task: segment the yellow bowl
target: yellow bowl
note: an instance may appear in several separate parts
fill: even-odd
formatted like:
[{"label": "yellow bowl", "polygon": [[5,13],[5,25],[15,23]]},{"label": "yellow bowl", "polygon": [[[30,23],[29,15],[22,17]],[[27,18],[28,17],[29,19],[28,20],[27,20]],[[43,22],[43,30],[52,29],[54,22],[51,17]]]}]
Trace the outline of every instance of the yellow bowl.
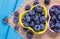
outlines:
[{"label": "yellow bowl", "polygon": [[48,22],[46,20],[45,25],[45,29],[42,31],[37,32],[35,31],[30,27],[25,27],[23,24],[22,19],[26,13],[27,12],[28,12],[34,8],[34,7],[38,6],[38,5],[43,7],[44,15],[47,19],[47,14],[48,16],[47,11],[47,9],[42,5],[39,4],[34,6],[29,10],[24,12],[19,15],[19,22],[22,27],[27,28],[34,32],[36,34],[41,34],[45,32],[47,30],[48,26]]}]

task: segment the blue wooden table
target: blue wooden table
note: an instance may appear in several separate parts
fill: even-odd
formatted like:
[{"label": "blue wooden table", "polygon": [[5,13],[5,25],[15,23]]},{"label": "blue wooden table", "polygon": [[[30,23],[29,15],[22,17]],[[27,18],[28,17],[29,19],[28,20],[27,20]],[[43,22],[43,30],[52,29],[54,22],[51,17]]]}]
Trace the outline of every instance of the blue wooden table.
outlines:
[{"label": "blue wooden table", "polygon": [[19,7],[17,6],[21,6],[21,4],[22,4],[27,0],[0,0],[0,39],[23,39],[22,36],[15,31],[13,31],[15,30],[11,28],[9,24],[5,25],[2,23],[2,18],[5,17],[9,17],[12,13],[13,12]]}]

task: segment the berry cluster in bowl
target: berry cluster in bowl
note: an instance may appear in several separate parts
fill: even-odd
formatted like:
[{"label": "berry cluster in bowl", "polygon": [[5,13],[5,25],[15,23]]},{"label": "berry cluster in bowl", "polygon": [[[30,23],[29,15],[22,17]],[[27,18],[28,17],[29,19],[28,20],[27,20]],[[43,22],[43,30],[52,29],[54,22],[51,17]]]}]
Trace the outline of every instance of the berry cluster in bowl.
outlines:
[{"label": "berry cluster in bowl", "polygon": [[44,33],[47,29],[47,11],[45,7],[39,4],[34,6],[29,10],[24,12],[19,16],[20,18],[20,24],[25,28],[27,28],[33,31],[34,33],[39,34]]},{"label": "berry cluster in bowl", "polygon": [[50,6],[49,11],[49,18],[50,16],[49,23],[49,30],[55,33],[59,33],[60,31],[60,5],[58,4],[54,4]]}]

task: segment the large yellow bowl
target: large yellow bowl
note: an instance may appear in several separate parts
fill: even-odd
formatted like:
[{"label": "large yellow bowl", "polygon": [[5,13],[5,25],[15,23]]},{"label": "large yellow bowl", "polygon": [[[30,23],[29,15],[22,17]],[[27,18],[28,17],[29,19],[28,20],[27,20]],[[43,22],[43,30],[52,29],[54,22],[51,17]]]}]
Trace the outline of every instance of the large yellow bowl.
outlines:
[{"label": "large yellow bowl", "polygon": [[35,31],[30,27],[25,27],[23,24],[22,19],[26,13],[27,12],[28,12],[34,8],[34,7],[38,6],[38,5],[43,7],[44,15],[47,19],[47,14],[48,16],[47,11],[47,9],[42,5],[39,4],[34,6],[29,10],[24,12],[19,15],[19,22],[22,27],[27,28],[34,32],[36,34],[41,34],[45,32],[47,30],[48,26],[48,22],[46,20],[45,25],[45,29],[42,31],[37,32]]}]

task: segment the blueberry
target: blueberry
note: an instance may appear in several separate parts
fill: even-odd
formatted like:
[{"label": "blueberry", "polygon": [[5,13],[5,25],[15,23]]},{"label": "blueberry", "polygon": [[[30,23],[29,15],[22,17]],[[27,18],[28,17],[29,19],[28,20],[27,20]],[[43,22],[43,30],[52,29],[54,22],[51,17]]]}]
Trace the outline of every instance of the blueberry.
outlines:
[{"label": "blueberry", "polygon": [[53,29],[55,30],[53,31],[57,33],[59,31],[57,29]]},{"label": "blueberry", "polygon": [[40,24],[42,30],[46,29],[45,28],[44,24]]},{"label": "blueberry", "polygon": [[19,18],[16,16],[13,17],[13,22],[15,23],[19,22]]},{"label": "blueberry", "polygon": [[39,1],[38,0],[34,0],[34,5],[39,4]]},{"label": "blueberry", "polygon": [[30,24],[30,26],[34,26],[35,25],[34,21],[31,21]]},{"label": "blueberry", "polygon": [[59,11],[60,10],[60,6],[58,6]]},{"label": "blueberry", "polygon": [[29,16],[29,13],[27,11],[26,16]]},{"label": "blueberry", "polygon": [[51,12],[50,14],[51,18],[54,14],[55,16],[55,14]]},{"label": "blueberry", "polygon": [[60,33],[60,28],[59,31]]},{"label": "blueberry", "polygon": [[46,20],[47,19],[43,16],[41,16],[39,20],[40,20],[40,22],[44,23]]},{"label": "blueberry", "polygon": [[36,12],[42,12],[43,10],[44,9],[40,6],[36,6],[35,9]]},{"label": "blueberry", "polygon": [[27,28],[23,28],[23,31],[27,32],[29,30]]},{"label": "blueberry", "polygon": [[30,16],[26,16],[26,21],[29,22],[31,21],[31,17]]},{"label": "blueberry", "polygon": [[56,15],[60,14],[60,11],[57,9],[55,9],[55,15]]},{"label": "blueberry", "polygon": [[53,29],[55,25],[54,24],[50,24],[50,28]]},{"label": "blueberry", "polygon": [[6,24],[8,23],[8,19],[6,17],[2,19],[3,23]]},{"label": "blueberry", "polygon": [[24,24],[26,27],[29,26],[29,23],[25,22],[24,23]]},{"label": "blueberry", "polygon": [[44,12],[43,13],[42,11],[41,16],[44,16]]},{"label": "blueberry", "polygon": [[40,21],[38,20],[37,19],[36,24],[40,24]]},{"label": "blueberry", "polygon": [[60,22],[57,18],[56,22]]},{"label": "blueberry", "polygon": [[31,18],[35,21],[37,21],[39,17],[39,16],[36,15]]},{"label": "blueberry", "polygon": [[38,14],[39,18],[41,15],[42,14]]},{"label": "blueberry", "polygon": [[55,22],[57,18],[56,17],[54,14],[51,18],[51,20]]},{"label": "blueberry", "polygon": [[40,17],[41,15],[41,13],[36,13],[35,15]]},{"label": "blueberry", "polygon": [[15,29],[17,31],[19,28],[18,24],[17,26],[16,24],[14,27],[14,31]]},{"label": "blueberry", "polygon": [[58,28],[60,28],[60,23],[56,23],[55,26]]},{"label": "blueberry", "polygon": [[55,9],[54,7],[51,7],[49,10],[50,13],[54,13]]},{"label": "blueberry", "polygon": [[46,4],[49,4],[50,2],[50,0],[44,0],[45,5]]},{"label": "blueberry", "polygon": [[52,21],[48,22],[50,23],[50,25],[55,23]]},{"label": "blueberry", "polygon": [[33,36],[33,34],[30,30],[28,33],[27,31],[26,37],[27,39],[31,39]]},{"label": "blueberry", "polygon": [[60,15],[57,16],[58,20],[60,20]]},{"label": "blueberry", "polygon": [[54,29],[55,34],[56,33],[59,33],[60,32],[59,28],[58,30],[56,29]]},{"label": "blueberry", "polygon": [[30,5],[26,5],[25,8],[25,10],[30,10]]},{"label": "blueberry", "polygon": [[19,14],[16,10],[16,12],[14,12],[14,16],[17,16],[18,18]]},{"label": "blueberry", "polygon": [[32,28],[36,31],[40,31],[41,30],[41,26],[40,25],[36,25]]},{"label": "blueberry", "polygon": [[29,11],[30,16],[31,16],[35,15],[35,11],[34,10],[30,10],[32,11]]},{"label": "blueberry", "polygon": [[52,21],[50,19],[49,24],[52,24]]},{"label": "blueberry", "polygon": [[26,21],[26,17],[23,17],[22,22],[25,22]]},{"label": "blueberry", "polygon": [[37,19],[39,18],[36,14],[35,19],[35,20],[39,20]]}]

